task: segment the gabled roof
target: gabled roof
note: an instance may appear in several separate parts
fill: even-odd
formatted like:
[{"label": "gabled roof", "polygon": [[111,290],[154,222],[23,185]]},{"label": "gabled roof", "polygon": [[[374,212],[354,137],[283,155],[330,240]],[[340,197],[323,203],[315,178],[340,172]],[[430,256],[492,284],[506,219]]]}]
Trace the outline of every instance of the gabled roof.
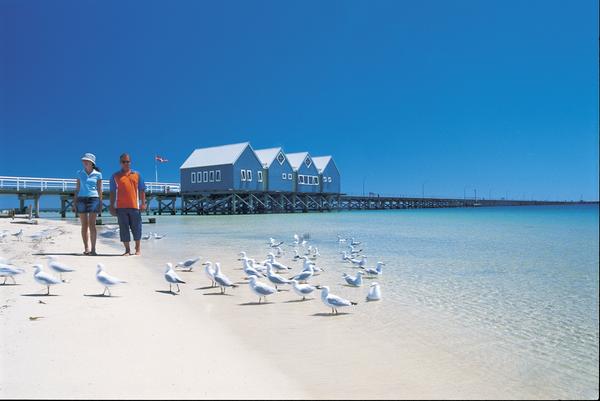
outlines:
[{"label": "gabled roof", "polygon": [[287,157],[294,171],[297,171],[300,167],[306,158],[308,156],[312,162],[312,159],[308,152],[300,152],[296,153],[290,153],[286,154]]},{"label": "gabled roof", "polygon": [[327,156],[313,157],[312,159],[319,172],[322,173],[325,168],[326,168],[328,164],[332,159],[332,157],[333,156],[329,155]]},{"label": "gabled roof", "polygon": [[258,150],[254,150],[256,155],[264,167],[269,167],[273,162],[279,153],[283,151],[281,147],[274,147],[276,148],[271,148]]},{"label": "gabled roof", "polygon": [[246,148],[246,147],[250,146],[249,142],[244,142],[242,143],[226,145],[204,148],[200,148],[193,151],[180,168],[204,167],[208,166],[219,165],[234,164]]}]

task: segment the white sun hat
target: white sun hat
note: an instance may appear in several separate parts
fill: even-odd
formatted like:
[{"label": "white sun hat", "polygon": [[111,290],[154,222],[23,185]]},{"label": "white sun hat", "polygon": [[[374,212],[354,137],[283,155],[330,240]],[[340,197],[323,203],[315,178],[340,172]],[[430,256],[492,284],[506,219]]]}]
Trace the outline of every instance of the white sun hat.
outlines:
[{"label": "white sun hat", "polygon": [[95,164],[95,162],[96,158],[94,154],[90,153],[85,153],[81,159],[82,160],[87,160]]}]

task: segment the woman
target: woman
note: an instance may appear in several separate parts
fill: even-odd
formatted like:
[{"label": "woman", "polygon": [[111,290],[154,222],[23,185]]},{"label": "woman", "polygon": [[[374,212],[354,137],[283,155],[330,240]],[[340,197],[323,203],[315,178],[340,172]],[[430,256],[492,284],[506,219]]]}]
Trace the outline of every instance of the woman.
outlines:
[{"label": "woman", "polygon": [[[76,188],[73,205],[73,211],[78,213],[81,221],[81,232],[84,245],[84,255],[96,255],[96,240],[97,236],[96,225],[96,215],[102,211],[102,175],[99,168],[95,164],[95,155],[86,152],[82,158],[83,169],[78,172]],[[88,239],[91,239],[91,252],[88,246]]]}]

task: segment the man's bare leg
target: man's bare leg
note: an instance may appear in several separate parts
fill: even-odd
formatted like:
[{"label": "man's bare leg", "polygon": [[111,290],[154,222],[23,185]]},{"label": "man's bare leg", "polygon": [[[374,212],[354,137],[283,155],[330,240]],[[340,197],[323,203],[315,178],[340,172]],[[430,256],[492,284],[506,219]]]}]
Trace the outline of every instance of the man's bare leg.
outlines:
[{"label": "man's bare leg", "polygon": [[130,247],[130,243],[128,242],[123,242],[125,249],[125,253],[122,254],[122,256],[129,256],[131,252]]},{"label": "man's bare leg", "polygon": [[135,243],[135,255],[141,255],[141,242],[140,240],[136,240]]}]

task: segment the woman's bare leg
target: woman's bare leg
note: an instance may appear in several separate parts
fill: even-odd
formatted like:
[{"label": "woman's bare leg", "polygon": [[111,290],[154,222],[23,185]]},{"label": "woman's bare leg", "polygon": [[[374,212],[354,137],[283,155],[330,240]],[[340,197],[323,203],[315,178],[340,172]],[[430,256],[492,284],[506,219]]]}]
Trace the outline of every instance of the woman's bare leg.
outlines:
[{"label": "woman's bare leg", "polygon": [[81,225],[81,233],[85,251],[86,255],[89,251],[88,242],[88,225],[89,227],[88,218],[88,213],[82,213],[78,216],[80,217]]},{"label": "woman's bare leg", "polygon": [[96,221],[96,217],[97,217],[96,213],[89,213],[88,216],[88,222],[90,235],[91,245],[91,253],[95,255],[96,253],[96,242],[97,236]]}]

